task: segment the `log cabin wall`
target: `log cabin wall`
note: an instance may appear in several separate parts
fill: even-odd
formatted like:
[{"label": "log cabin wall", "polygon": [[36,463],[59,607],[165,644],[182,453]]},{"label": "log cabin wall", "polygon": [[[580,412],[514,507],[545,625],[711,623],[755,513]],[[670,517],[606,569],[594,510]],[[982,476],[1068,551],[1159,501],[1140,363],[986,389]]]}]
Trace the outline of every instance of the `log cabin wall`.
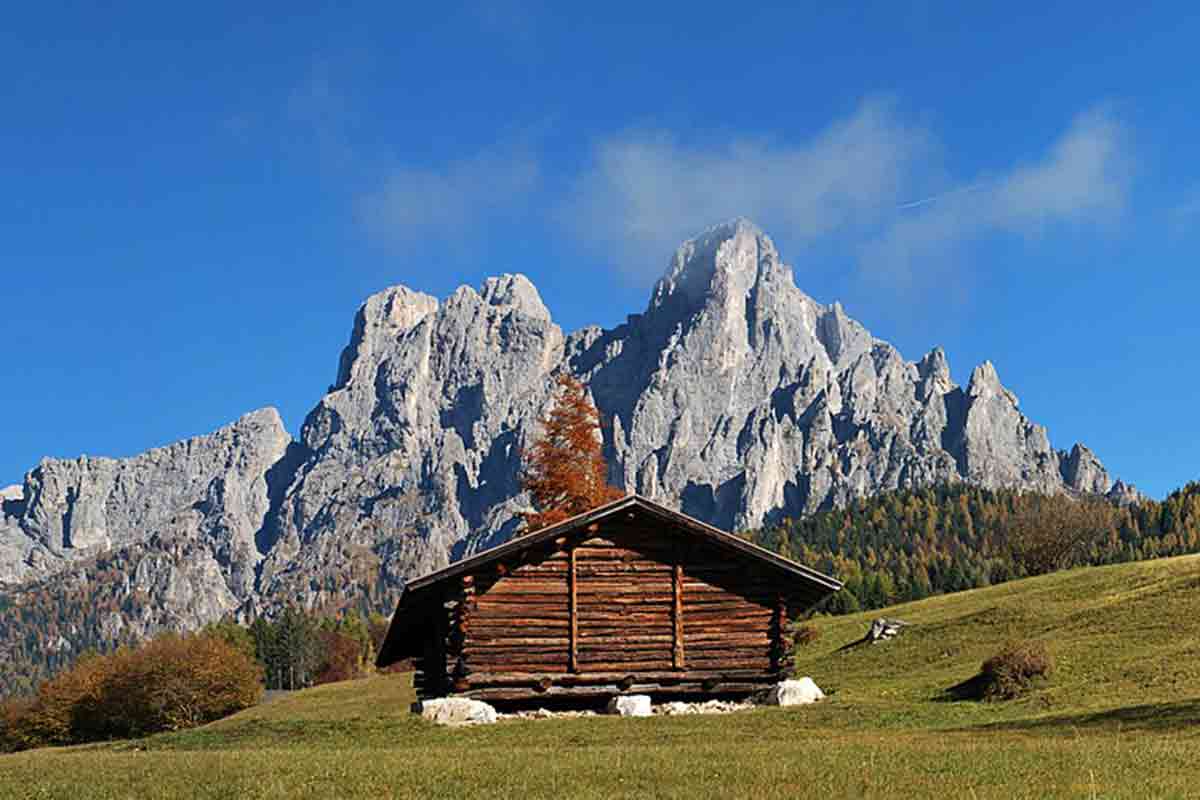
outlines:
[{"label": "log cabin wall", "polygon": [[418,686],[419,696],[431,696],[447,688],[457,694],[492,699],[591,695],[629,691],[664,693],[746,693],[778,680],[790,666],[789,617],[806,606],[806,598],[794,595],[794,581],[763,565],[741,558],[656,520],[633,514],[595,524],[454,580],[459,583],[444,603],[446,626],[431,637],[442,642],[429,654],[427,672]]},{"label": "log cabin wall", "polygon": [[569,670],[570,612],[568,601],[568,554],[557,547],[554,551],[527,554],[528,562],[511,567],[501,566],[477,577],[476,594],[463,649],[466,674],[507,672],[528,673],[565,673]]}]

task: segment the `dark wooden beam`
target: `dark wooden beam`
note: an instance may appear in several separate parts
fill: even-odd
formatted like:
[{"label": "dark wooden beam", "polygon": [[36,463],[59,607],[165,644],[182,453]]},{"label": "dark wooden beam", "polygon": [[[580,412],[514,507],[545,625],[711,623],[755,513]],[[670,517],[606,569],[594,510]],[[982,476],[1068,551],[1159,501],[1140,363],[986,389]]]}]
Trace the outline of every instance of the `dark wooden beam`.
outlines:
[{"label": "dark wooden beam", "polygon": [[781,667],[787,652],[786,643],[786,631],[788,620],[787,606],[785,596],[781,594],[777,596],[771,633],[772,637],[771,657],[772,671],[779,671]]},{"label": "dark wooden beam", "polygon": [[673,571],[673,667],[680,670],[685,668],[683,605],[683,565],[677,557]]},{"label": "dark wooden beam", "polygon": [[579,636],[578,627],[577,569],[577,559],[576,548],[572,546],[569,551],[568,584],[569,651],[568,656],[569,671],[573,673],[577,671],[578,667],[577,649]]},{"label": "dark wooden beam", "polygon": [[528,700],[535,697],[576,698],[602,698],[627,693],[666,696],[674,695],[721,694],[748,696],[768,688],[772,684],[768,681],[730,681],[713,680],[709,681],[664,684],[649,682],[594,684],[576,686],[524,687],[471,689],[459,696],[487,701]]}]

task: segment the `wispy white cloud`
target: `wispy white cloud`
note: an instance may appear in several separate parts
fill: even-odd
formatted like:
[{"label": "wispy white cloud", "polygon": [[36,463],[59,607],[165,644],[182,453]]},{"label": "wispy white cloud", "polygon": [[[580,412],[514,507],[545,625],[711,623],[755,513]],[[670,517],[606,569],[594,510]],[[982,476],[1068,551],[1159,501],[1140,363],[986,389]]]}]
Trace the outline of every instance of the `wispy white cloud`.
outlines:
[{"label": "wispy white cloud", "polygon": [[992,176],[977,178],[918,201],[900,204],[897,215],[883,226],[882,232],[861,249],[861,269],[864,276],[896,285],[910,284],[922,274],[945,265],[945,257],[961,245],[977,237],[997,232],[1036,236],[1059,224],[1106,226],[1119,220],[1127,205],[1134,165],[1125,130],[1109,110],[1100,108],[1080,114],[1041,158]]},{"label": "wispy white cloud", "polygon": [[875,222],[894,209],[916,182],[914,170],[932,149],[925,129],[902,119],[888,100],[873,99],[862,103],[850,117],[836,122],[805,142],[787,144],[744,138],[719,147],[690,146],[666,132],[630,132],[599,142],[593,163],[577,181],[564,211],[565,220],[576,235],[593,244],[617,248],[625,268],[658,272],[677,243],[711,223],[737,216],[748,216],[771,230],[785,231],[794,238],[817,238],[843,228]]},{"label": "wispy white cloud", "polygon": [[828,239],[857,253],[862,276],[896,286],[939,271],[960,246],[992,232],[1036,235],[1059,225],[1106,226],[1119,220],[1127,204],[1134,163],[1125,128],[1108,108],[1095,108],[1077,116],[1046,152],[1002,171],[956,180],[947,175],[941,150],[930,130],[906,120],[891,101],[865,101],[850,117],[834,123],[810,140],[786,145],[745,139],[709,148],[689,146],[667,133],[627,133],[599,142],[592,166],[578,179],[565,213],[572,231],[587,241],[614,247],[623,266],[643,275],[658,272],[672,248],[711,222],[746,215],[792,243]]},{"label": "wispy white cloud", "polygon": [[438,167],[399,166],[387,172],[380,185],[360,198],[358,211],[361,221],[372,234],[394,242],[406,242],[423,237],[466,237],[482,223],[504,215],[521,206],[539,184],[541,172],[539,161],[529,148],[504,146]]},{"label": "wispy white cloud", "polygon": [[285,111],[289,125],[287,137],[291,146],[313,147],[326,168],[343,172],[357,167],[360,157],[352,141],[352,133],[360,121],[358,111],[348,92],[351,81],[343,74],[351,71],[346,57],[342,56],[339,60],[323,59],[315,62],[304,80],[292,88],[286,100]]},{"label": "wispy white cloud", "polygon": [[[371,111],[355,95],[353,78],[369,60],[369,53],[351,49],[314,62],[306,77],[288,93],[286,108],[290,144],[302,146],[316,155],[332,187],[348,196],[356,224],[369,236],[392,244],[407,245],[424,238],[436,246],[471,239],[485,223],[519,211],[540,183],[541,169],[535,146],[540,130],[533,128],[503,132],[498,141],[472,154],[452,156],[440,164],[406,157],[403,152],[388,155],[366,137],[358,136],[363,126],[371,123]],[[475,12],[500,25],[501,6],[481,8]]]}]

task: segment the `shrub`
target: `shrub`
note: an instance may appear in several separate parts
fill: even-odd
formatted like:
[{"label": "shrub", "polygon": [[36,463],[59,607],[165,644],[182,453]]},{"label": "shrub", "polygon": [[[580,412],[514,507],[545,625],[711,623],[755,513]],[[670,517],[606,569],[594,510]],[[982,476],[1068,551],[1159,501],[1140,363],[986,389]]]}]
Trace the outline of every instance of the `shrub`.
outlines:
[{"label": "shrub", "polygon": [[131,736],[194,727],[223,717],[256,703],[261,692],[261,669],[245,650],[218,636],[204,635],[185,637],[167,634],[154,640],[138,650],[127,653],[111,684],[116,693],[106,708],[109,718],[122,721],[116,735]]},{"label": "shrub", "polygon": [[314,683],[316,685],[354,679],[362,676],[362,644],[351,637],[332,630],[320,630],[317,635],[322,655]]},{"label": "shrub", "polygon": [[30,713],[34,703],[33,698],[13,698],[0,704],[0,753],[12,752],[29,748],[37,745],[37,741],[29,729]]},{"label": "shrub", "polygon": [[110,655],[83,657],[73,668],[42,684],[33,700],[6,704],[0,712],[0,746],[10,750],[130,737],[197,726],[257,703],[262,687],[261,667],[244,651],[217,635],[203,634],[186,637],[168,633],[137,649],[122,649]]},{"label": "shrub", "polygon": [[1015,508],[1005,527],[1012,560],[1030,575],[1039,575],[1065,568],[1076,562],[1090,544],[1102,538],[1106,531],[1112,530],[1117,522],[1117,511],[1109,501],[1097,498],[1086,498],[1072,501],[1035,495],[1019,497]]},{"label": "shrub", "polygon": [[1043,642],[1032,641],[1009,644],[997,654],[983,662],[978,681],[980,698],[987,700],[1008,700],[1019,696],[1028,690],[1036,681],[1048,677],[1053,671],[1053,659]]},{"label": "shrub", "polygon": [[794,641],[796,646],[805,646],[813,643],[820,638],[820,630],[811,624],[807,623],[797,627],[794,636]]}]

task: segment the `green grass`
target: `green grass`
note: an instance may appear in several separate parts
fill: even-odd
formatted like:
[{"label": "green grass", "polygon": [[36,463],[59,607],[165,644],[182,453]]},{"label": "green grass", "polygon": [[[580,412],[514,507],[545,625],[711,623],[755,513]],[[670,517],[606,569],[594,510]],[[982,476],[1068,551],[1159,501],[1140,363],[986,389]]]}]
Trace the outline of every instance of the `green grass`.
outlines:
[{"label": "green grass", "polygon": [[[730,716],[516,721],[454,731],[427,725],[408,712],[413,696],[407,676],[379,677],[296,693],[200,729],[133,742],[0,756],[0,797],[199,797],[546,798],[847,797],[1143,798],[1200,796],[1194,764],[1200,744],[1200,556],[1080,570],[899,606],[884,613],[914,623],[897,641],[840,650],[861,636],[874,613],[816,621],[821,637],[798,651],[797,673],[810,675],[832,695],[826,703],[800,709],[762,709]],[[1008,639],[1044,638],[1058,665],[1051,680],[1020,700],[1004,703],[953,702],[945,690],[972,675]]]}]

